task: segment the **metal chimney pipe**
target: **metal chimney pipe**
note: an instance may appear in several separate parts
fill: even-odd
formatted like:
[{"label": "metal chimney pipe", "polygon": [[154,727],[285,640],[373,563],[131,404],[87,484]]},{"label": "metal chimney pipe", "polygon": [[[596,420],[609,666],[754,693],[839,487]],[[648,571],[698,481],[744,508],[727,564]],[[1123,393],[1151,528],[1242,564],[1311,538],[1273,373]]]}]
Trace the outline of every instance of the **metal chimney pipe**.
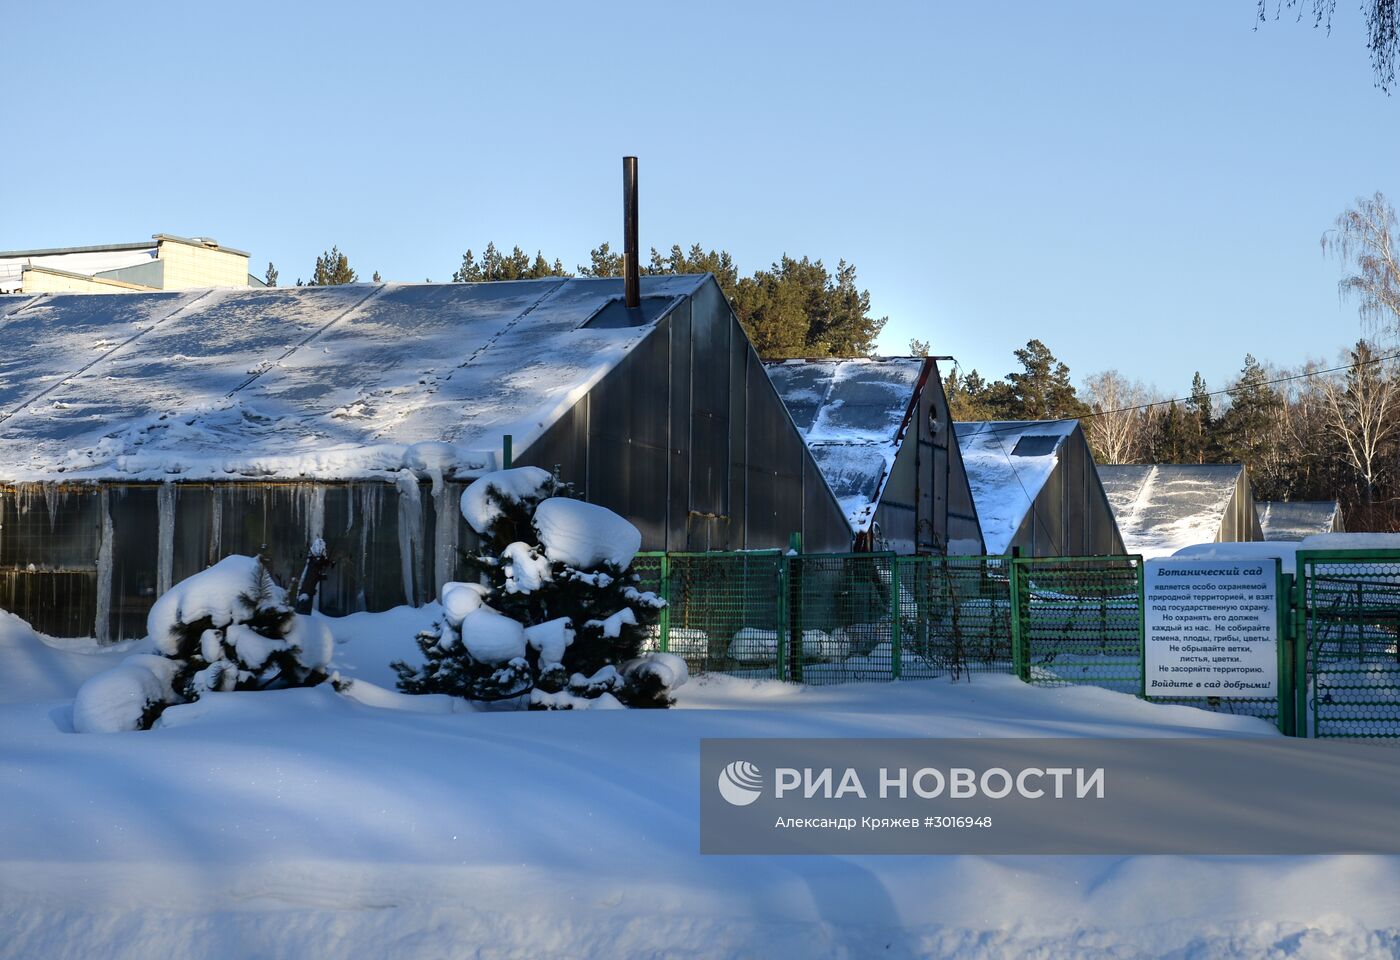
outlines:
[{"label": "metal chimney pipe", "polygon": [[623,161],[624,201],[624,256],[625,306],[631,309],[640,307],[639,274],[638,202],[637,158],[633,156],[624,156]]}]

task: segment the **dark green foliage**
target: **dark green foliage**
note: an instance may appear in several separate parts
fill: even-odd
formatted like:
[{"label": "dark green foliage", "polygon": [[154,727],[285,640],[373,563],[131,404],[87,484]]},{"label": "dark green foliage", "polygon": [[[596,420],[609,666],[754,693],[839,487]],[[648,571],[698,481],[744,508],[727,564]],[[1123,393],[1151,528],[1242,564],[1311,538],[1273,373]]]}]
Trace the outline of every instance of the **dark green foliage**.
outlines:
[{"label": "dark green foliage", "polygon": [[264,279],[265,284],[269,287],[276,287],[278,284],[278,272],[273,263],[269,262]]},{"label": "dark green foliage", "polygon": [[1269,375],[1252,355],[1247,355],[1239,380],[1229,391],[1230,407],[1220,419],[1218,433],[1223,456],[1226,462],[1245,463],[1257,477],[1268,447],[1272,443],[1275,433],[1274,427],[1284,399],[1267,383]]},{"label": "dark green foliage", "polygon": [[687,252],[678,245],[673,245],[667,255],[663,257],[655,248],[651,248],[651,260],[645,271],[654,274],[696,274],[713,273],[727,296],[739,285],[739,275],[737,267],[727,251],[705,250],[700,244],[693,244]]},{"label": "dark green foliage", "polygon": [[502,254],[493,243],[489,243],[479,260],[470,249],[464,253],[461,265],[452,277],[453,282],[478,282],[532,279],[570,276],[558,259],[549,264],[539,251],[533,260],[518,245],[508,254]]},{"label": "dark green foliage", "polygon": [[953,370],[945,379],[944,386],[954,421],[1072,419],[1085,416],[1090,410],[1079,398],[1070,380],[1069,368],[1055,357],[1042,341],[1034,339],[1014,354],[1023,369],[1009,374],[1004,381],[987,382],[974,370],[964,376]]},{"label": "dark green foliage", "polygon": [[1154,461],[1162,463],[1183,463],[1190,462],[1187,458],[1192,441],[1193,433],[1190,423],[1190,415],[1183,412],[1176,402],[1172,401],[1168,405],[1165,413],[1160,415],[1152,446]]},{"label": "dark green foliage", "polygon": [[1185,404],[1184,442],[1180,460],[1175,462],[1202,464],[1213,460],[1217,452],[1214,440],[1215,424],[1213,398],[1199,370],[1193,377],[1190,397]]},{"label": "dark green foliage", "polygon": [[955,367],[944,378],[944,390],[948,400],[951,419],[956,422],[973,422],[997,419],[998,411],[994,409],[989,390],[989,385],[975,369],[964,375]]},{"label": "dark green foliage", "polygon": [[855,267],[842,259],[833,274],[821,262],[804,257],[798,260],[785,255],[767,271],[756,272],[752,277],[741,279],[729,295],[738,316],[763,359],[802,357],[863,357],[873,353],[875,340],[888,319],[871,317],[869,292],[857,288]]},{"label": "dark green foliage", "polygon": [[528,661],[516,659],[504,664],[490,664],[475,660],[463,647],[457,631],[448,623],[440,621],[417,635],[416,640],[425,662],[422,668],[413,667],[401,660],[390,664],[398,676],[398,687],[405,692],[414,695],[440,693],[488,702],[514,698],[530,691],[535,684]]},{"label": "dark green foliage", "polygon": [[[759,355],[766,360],[805,357],[857,357],[872,354],[876,338],[888,319],[871,317],[869,292],[858,287],[855,265],[840,261],[833,273],[819,259],[783,257],[769,268],[743,278],[728,251],[707,250],[697,243],[687,250],[674,244],[666,255],[652,247],[649,261],[638,266],[640,274],[714,274]],[[532,264],[518,247],[511,256],[491,258],[493,247],[488,247],[488,255],[479,263],[468,254],[453,280],[467,282],[565,275],[559,260],[549,265],[539,253]],[[623,257],[606,242],[590,251],[589,263],[578,267],[579,275],[589,277],[620,277],[623,272]]]},{"label": "dark green foliage", "polygon": [[[588,266],[580,266],[578,272],[581,276],[592,277],[621,277],[623,273],[623,254],[613,253],[608,242],[604,242],[597,248],[590,251],[590,262]],[[639,267],[639,271],[646,272],[643,267]]]},{"label": "dark green foliage", "polygon": [[[557,562],[548,563],[549,579],[535,590],[515,592],[511,575],[515,552],[523,552],[531,562],[545,557],[531,522],[537,506],[546,498],[571,495],[570,487],[556,480],[540,489],[535,496],[504,497],[492,488],[486,495],[498,512],[477,553],[462,553],[467,582],[484,586],[489,609],[520,624],[537,625],[566,618],[574,634],[559,663],[542,662],[541,651],[529,644],[525,658],[503,666],[475,662],[450,623],[438,623],[417,638],[426,663],[421,669],[402,662],[394,663],[400,689],[410,693],[444,693],[481,700],[507,699],[535,689],[547,694],[567,693],[570,697],[593,699],[607,691],[629,706],[667,706],[670,694],[650,676],[623,677],[622,666],[640,654],[648,631],[663,604],[655,595],[638,590],[639,575],[607,563],[585,571]],[[553,700],[547,697],[534,701],[535,708],[568,709],[569,697]],[[608,619],[621,612],[612,632],[607,629]]]},{"label": "dark green foliage", "polygon": [[1010,417],[1006,419],[1033,420],[1077,418],[1090,412],[1087,407],[1077,396],[1075,388],[1071,385],[1068,366],[1057,360],[1045,344],[1037,339],[1031,339],[1024,348],[1015,351],[1015,356],[1022,366],[1022,370],[1008,375]]},{"label": "dark green foliage", "polygon": [[[216,691],[277,689],[317,685],[328,678],[323,668],[305,666],[296,642],[297,615],[283,590],[259,561],[253,580],[241,594],[244,608],[253,612],[230,624],[219,626],[207,615],[193,621],[176,623],[170,628],[175,647],[163,646],[164,655],[177,664],[171,686],[184,701],[195,701],[203,692]],[[274,647],[260,663],[241,655],[237,644],[240,631],[249,631],[268,641]],[[149,710],[151,722],[167,704],[160,704]]]},{"label": "dark green foliage", "polygon": [[318,257],[312,279],[307,285],[316,286],[342,285],[356,282],[357,274],[349,265],[347,256],[341,252],[334,245],[331,250]]}]

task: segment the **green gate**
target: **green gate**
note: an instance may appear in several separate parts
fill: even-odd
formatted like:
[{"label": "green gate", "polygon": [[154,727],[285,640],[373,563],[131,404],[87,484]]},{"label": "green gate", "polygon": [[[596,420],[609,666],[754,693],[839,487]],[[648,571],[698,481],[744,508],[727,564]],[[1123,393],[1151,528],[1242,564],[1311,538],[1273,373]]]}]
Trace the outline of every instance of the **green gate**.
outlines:
[{"label": "green gate", "polygon": [[1322,737],[1400,738],[1400,550],[1354,551],[1300,551],[1297,556],[1297,627],[1299,664],[1297,690],[1297,714],[1300,719],[1300,735]]},{"label": "green gate", "polygon": [[1012,561],[1012,589],[1013,599],[1012,639],[1016,674],[1029,683],[1054,686],[1088,684],[1141,695],[1143,678],[1142,557],[1110,557],[1018,558]]}]

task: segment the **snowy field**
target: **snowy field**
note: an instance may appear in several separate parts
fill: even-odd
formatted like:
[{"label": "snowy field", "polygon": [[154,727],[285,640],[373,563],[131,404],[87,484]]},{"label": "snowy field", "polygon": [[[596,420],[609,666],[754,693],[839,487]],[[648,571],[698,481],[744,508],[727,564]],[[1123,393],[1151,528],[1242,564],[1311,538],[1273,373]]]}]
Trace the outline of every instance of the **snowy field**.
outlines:
[{"label": "snowy field", "polygon": [[[197,703],[170,708],[154,731],[105,735],[71,733],[72,698],[80,682],[135,649],[94,653],[91,641],[48,641],[0,612],[0,957],[816,957],[1359,958],[1400,956],[1400,861],[1389,858],[976,857],[724,858],[698,856],[698,740],[702,737],[1273,736],[1265,722],[1155,704],[1097,689],[1036,689],[1001,676],[801,689],[776,683],[713,678],[683,687],[675,710],[554,713],[455,712],[446,698],[405,699],[361,688],[360,701],[321,688],[207,695]],[[412,633],[435,613],[428,607],[330,621],[337,639],[335,663],[342,674],[390,687],[389,659],[414,655]]]}]

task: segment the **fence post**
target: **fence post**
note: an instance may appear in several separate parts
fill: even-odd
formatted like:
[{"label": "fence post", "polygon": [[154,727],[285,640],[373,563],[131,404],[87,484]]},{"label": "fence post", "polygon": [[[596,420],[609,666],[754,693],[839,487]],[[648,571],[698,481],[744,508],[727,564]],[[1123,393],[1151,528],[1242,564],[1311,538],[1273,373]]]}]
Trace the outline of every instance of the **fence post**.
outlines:
[{"label": "fence post", "polygon": [[1145,565],[1142,557],[1137,557],[1136,562],[1138,612],[1138,647],[1140,682],[1138,695],[1140,699],[1146,699],[1146,673],[1145,640],[1146,633],[1145,622],[1146,617],[1145,600]]},{"label": "fence post", "polygon": [[1016,675],[1025,682],[1029,682],[1030,675],[1022,621],[1022,597],[1023,591],[1020,549],[1014,546],[1011,553],[1009,579],[1009,590],[1011,597],[1011,614],[1010,621],[1013,668]]},{"label": "fence post", "polygon": [[778,680],[791,680],[789,650],[790,643],[789,632],[792,573],[791,575],[791,556],[785,552],[779,555],[778,562],[776,645],[777,662],[775,668]]},{"label": "fence post", "polygon": [[661,598],[664,603],[660,613],[659,624],[660,633],[659,640],[659,648],[661,652],[669,652],[670,607],[671,595],[670,577],[671,573],[669,553],[663,552],[660,559],[660,585]]},{"label": "fence post", "polygon": [[896,556],[890,559],[891,572],[891,680],[900,680],[901,670],[901,613],[900,590],[900,558]]},{"label": "fence post", "polygon": [[1292,591],[1294,650],[1295,655],[1294,682],[1295,705],[1294,710],[1296,736],[1307,738],[1308,734],[1307,692],[1310,680],[1307,662],[1309,640],[1307,627],[1308,577],[1303,558],[1298,558]]},{"label": "fence post", "polygon": [[1296,703],[1295,645],[1296,641],[1292,628],[1291,601],[1293,578],[1292,574],[1283,573],[1281,561],[1277,568],[1277,580],[1276,595],[1277,599],[1278,663],[1279,684],[1278,701],[1278,724],[1280,732],[1286,736],[1297,736],[1295,709]]}]

